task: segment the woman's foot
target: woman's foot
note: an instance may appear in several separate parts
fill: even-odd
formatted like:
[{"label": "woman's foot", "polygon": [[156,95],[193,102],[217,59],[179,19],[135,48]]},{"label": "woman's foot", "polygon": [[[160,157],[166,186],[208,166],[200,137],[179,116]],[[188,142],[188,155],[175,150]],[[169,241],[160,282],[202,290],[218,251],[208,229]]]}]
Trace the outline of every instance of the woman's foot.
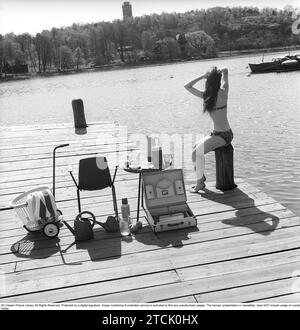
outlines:
[{"label": "woman's foot", "polygon": [[205,184],[206,178],[204,174],[203,176],[199,181],[198,179],[196,185],[191,187],[190,192],[195,193],[196,193],[200,190],[203,190],[206,186]]}]

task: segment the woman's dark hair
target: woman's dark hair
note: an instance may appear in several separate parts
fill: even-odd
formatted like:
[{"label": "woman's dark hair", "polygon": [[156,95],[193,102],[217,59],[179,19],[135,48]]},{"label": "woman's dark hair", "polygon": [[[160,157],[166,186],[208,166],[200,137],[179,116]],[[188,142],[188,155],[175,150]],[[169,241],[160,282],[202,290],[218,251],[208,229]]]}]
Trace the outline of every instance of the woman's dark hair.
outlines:
[{"label": "woman's dark hair", "polygon": [[207,78],[205,86],[205,90],[203,95],[204,103],[203,112],[211,112],[213,111],[216,104],[219,88],[220,90],[221,82],[222,72],[215,67],[213,67]]}]

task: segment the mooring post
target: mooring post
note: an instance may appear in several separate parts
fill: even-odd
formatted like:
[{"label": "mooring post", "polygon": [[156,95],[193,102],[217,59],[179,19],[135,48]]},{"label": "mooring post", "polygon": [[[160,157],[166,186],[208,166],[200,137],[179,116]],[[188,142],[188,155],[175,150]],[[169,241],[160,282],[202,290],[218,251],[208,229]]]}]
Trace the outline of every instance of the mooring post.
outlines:
[{"label": "mooring post", "polygon": [[86,122],[84,110],[84,107],[82,99],[74,99],[73,101],[72,99],[72,104],[74,120],[74,124],[76,129],[82,129],[88,127],[87,123]]},{"label": "mooring post", "polygon": [[216,188],[222,190],[229,190],[233,189],[237,186],[234,181],[234,167],[233,160],[234,150],[233,146],[230,144],[226,146],[215,149],[216,171]]}]

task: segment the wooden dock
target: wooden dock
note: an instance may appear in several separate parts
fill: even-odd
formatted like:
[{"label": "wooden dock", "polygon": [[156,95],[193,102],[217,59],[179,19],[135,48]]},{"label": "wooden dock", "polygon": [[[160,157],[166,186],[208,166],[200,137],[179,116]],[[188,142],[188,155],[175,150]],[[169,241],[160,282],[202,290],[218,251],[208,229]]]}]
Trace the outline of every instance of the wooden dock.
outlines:
[{"label": "wooden dock", "polygon": [[[150,229],[142,209],[142,231],[124,240],[119,233],[107,233],[99,226],[94,226],[95,238],[91,241],[74,244],[74,238],[65,225],[61,227],[59,237],[49,240],[41,234],[27,234],[15,212],[9,208],[9,201],[18,194],[39,185],[52,186],[52,149],[60,143],[71,143],[68,148],[60,149],[57,153],[56,200],[66,219],[72,226],[77,212],[76,190],[67,172],[68,166],[73,165],[75,172],[80,158],[99,154],[122,153],[135,146],[113,141],[119,126],[113,123],[96,123],[89,126],[87,135],[75,135],[72,124],[23,127],[1,127],[0,137],[0,303],[27,303],[32,302],[81,303],[128,302],[200,303],[219,302],[300,303],[300,247],[300,218],[267,195],[242,180],[236,179],[239,188],[226,192],[215,190],[213,182],[208,183],[206,194],[188,194],[188,202],[198,221],[198,227],[155,234]],[[82,192],[82,208],[93,212],[101,222],[113,213],[111,191]],[[121,197],[128,197],[133,217],[136,213],[138,180],[136,175],[127,173],[120,168],[115,181],[119,206]],[[191,178],[186,176],[186,185],[191,184]],[[103,134],[111,139],[102,140]]]}]

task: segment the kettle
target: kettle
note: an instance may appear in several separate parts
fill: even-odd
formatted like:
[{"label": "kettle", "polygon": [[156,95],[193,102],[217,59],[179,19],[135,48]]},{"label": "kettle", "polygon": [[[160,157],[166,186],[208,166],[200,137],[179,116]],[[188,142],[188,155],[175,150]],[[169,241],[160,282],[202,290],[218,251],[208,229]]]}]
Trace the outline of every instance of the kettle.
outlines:
[{"label": "kettle", "polygon": [[[75,220],[74,223],[74,229],[65,221],[63,221],[66,226],[71,232],[75,237],[75,241],[83,241],[90,240],[94,238],[93,232],[93,228],[96,222],[94,214],[88,211],[83,211],[77,215]],[[82,216],[83,214],[87,214],[92,217],[91,221],[90,218],[86,218]]]}]

